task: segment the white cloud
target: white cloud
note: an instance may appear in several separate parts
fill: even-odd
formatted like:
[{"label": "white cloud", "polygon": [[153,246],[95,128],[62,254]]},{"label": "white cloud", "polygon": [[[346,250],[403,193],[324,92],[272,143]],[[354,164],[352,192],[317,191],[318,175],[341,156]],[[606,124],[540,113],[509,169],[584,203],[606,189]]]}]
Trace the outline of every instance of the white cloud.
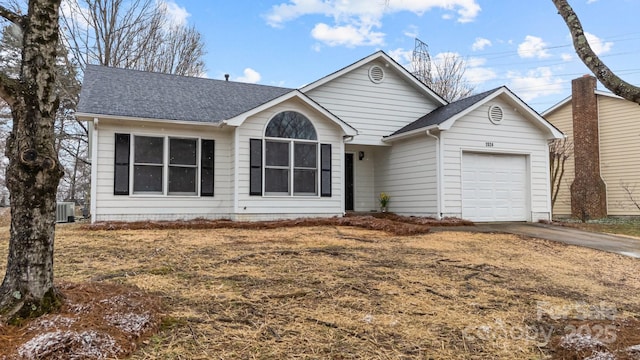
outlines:
[{"label": "white cloud", "polygon": [[479,86],[488,81],[493,80],[497,78],[497,73],[492,69],[484,66],[487,61],[485,58],[475,57],[471,57],[466,60],[467,67],[465,71],[465,77],[467,81],[474,85]]},{"label": "white cloud", "polygon": [[80,4],[74,2],[70,2],[67,0],[63,0],[60,5],[60,14],[65,17],[73,20],[76,24],[84,29],[89,29],[88,14],[89,10],[85,7],[81,7]]},{"label": "white cloud", "polygon": [[605,42],[601,39],[591,33],[585,32],[585,36],[589,44],[592,49],[596,54],[596,55],[600,55],[609,52],[613,46],[613,42]]},{"label": "white cloud", "polygon": [[507,76],[510,80],[510,88],[525,101],[530,101],[536,98],[544,96],[562,93],[565,82],[563,79],[553,77],[552,69],[548,67],[540,67],[523,74],[512,72],[508,73]]},{"label": "white cloud", "polygon": [[[466,81],[475,86],[480,85],[485,82],[497,78],[496,72],[488,67],[483,67],[486,63],[486,59],[478,57],[472,57],[464,60],[466,66],[465,68],[464,77]],[[401,48],[399,48],[388,52],[391,57],[404,67],[410,71],[413,71],[413,50],[408,50]],[[437,54],[431,57],[432,62],[431,65],[433,69],[444,60],[454,58],[459,58],[461,54],[449,52]]]},{"label": "white cloud", "polygon": [[165,6],[165,10],[170,23],[173,25],[185,25],[190,14],[184,7],[181,7],[172,0],[165,0],[161,1],[161,5]]},{"label": "white cloud", "polygon": [[488,46],[492,46],[492,42],[489,40],[485,38],[478,37],[475,41],[472,46],[472,50],[474,51],[478,51],[483,50]]},{"label": "white cloud", "polygon": [[[341,45],[345,46],[380,45],[384,43],[384,33],[378,31],[382,26],[382,19],[386,14],[400,12],[411,12],[419,16],[425,12],[436,8],[440,8],[455,14],[458,22],[464,23],[473,21],[481,10],[477,0],[394,0],[382,1],[360,0],[290,0],[287,2],[274,5],[268,13],[264,15],[266,22],[272,27],[281,27],[287,22],[306,15],[319,15],[332,18],[333,24],[320,23],[316,24],[312,32],[314,38],[331,46]],[[417,32],[410,29],[404,34],[410,36]]]},{"label": "white cloud", "polygon": [[400,64],[411,71],[411,66],[413,55],[413,50],[408,50],[401,48],[397,48],[399,49],[392,50],[388,52],[390,57],[391,57]]},{"label": "white cloud", "polygon": [[244,71],[244,75],[236,78],[235,81],[247,83],[258,83],[261,79],[261,74],[259,73],[255,70],[250,68],[246,68]]},{"label": "white cloud", "polygon": [[404,35],[411,38],[417,38],[419,35],[419,31],[418,27],[414,25],[410,25],[404,32]]},{"label": "white cloud", "polygon": [[561,54],[561,59],[566,62],[572,61],[574,57],[573,54],[569,53],[565,53]]},{"label": "white cloud", "polygon": [[479,67],[484,65],[488,61],[484,58],[478,57],[471,57],[466,60],[467,67]]},{"label": "white cloud", "polygon": [[357,27],[353,25],[335,26],[330,26],[323,23],[318,23],[311,32],[312,37],[317,40],[330,46],[342,46],[351,47],[367,45],[374,46],[382,45],[384,42],[384,33],[372,31],[370,27],[366,26]]},{"label": "white cloud", "polygon": [[518,46],[518,53],[520,57],[525,58],[537,58],[541,59],[543,58],[547,58],[551,56],[547,50],[547,45],[541,38],[534,36],[528,35],[525,37],[525,41]]},{"label": "white cloud", "polygon": [[496,79],[497,75],[495,71],[489,68],[481,67],[468,67],[465,72],[465,77],[468,82],[476,86],[482,85],[484,83],[488,81]]}]

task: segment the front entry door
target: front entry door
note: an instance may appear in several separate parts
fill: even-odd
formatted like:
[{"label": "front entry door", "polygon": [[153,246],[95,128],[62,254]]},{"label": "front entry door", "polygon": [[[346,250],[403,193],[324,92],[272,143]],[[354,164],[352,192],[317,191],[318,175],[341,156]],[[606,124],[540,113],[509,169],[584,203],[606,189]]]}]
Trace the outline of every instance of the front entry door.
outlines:
[{"label": "front entry door", "polygon": [[345,211],[354,211],[354,155],[351,153],[346,153],[345,156]]}]

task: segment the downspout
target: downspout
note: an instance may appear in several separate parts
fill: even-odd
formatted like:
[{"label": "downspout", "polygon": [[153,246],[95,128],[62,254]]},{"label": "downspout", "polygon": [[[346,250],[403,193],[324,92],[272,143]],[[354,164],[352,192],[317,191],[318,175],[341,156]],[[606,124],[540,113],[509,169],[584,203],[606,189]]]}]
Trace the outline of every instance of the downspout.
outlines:
[{"label": "downspout", "polygon": [[90,145],[91,143],[91,176],[90,203],[90,207],[91,223],[95,223],[97,218],[97,182],[98,160],[98,138],[99,120],[98,118],[94,118],[90,126],[91,132]]},{"label": "downspout", "polygon": [[238,126],[234,130],[234,158],[233,165],[234,169],[233,174],[234,189],[233,194],[233,213],[232,218],[237,220],[239,213],[239,171],[240,163],[239,156],[240,146],[239,142],[240,136]]},{"label": "downspout", "polygon": [[442,166],[441,147],[440,138],[437,136],[431,133],[431,129],[426,130],[426,135],[435,139],[436,143],[436,167],[437,189],[436,193],[437,205],[437,212],[436,216],[437,220],[441,220],[443,211],[442,207],[443,187],[443,171]]}]

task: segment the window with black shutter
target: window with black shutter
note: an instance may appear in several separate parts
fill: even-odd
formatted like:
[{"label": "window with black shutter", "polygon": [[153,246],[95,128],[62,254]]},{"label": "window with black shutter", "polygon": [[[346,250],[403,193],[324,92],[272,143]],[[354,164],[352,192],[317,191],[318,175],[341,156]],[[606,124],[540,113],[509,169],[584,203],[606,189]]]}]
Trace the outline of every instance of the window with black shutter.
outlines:
[{"label": "window with black shutter", "polygon": [[250,139],[250,195],[262,195],[262,139]]},{"label": "window with black shutter", "polygon": [[215,140],[202,140],[201,151],[201,196],[214,196],[214,166],[215,144]]},{"label": "window with black shutter", "polygon": [[214,196],[214,181],[215,141],[193,138],[185,138],[154,136],[142,136],[116,133],[115,141],[114,195],[127,195],[131,194],[130,184],[133,184],[133,194],[188,195]]},{"label": "window with black shutter", "polygon": [[331,166],[332,168],[331,154],[331,144],[321,144],[321,197],[331,197],[332,195]]},{"label": "window with black shutter", "polygon": [[125,134],[117,133],[115,136],[115,151],[114,155],[115,159],[114,178],[114,195],[129,195],[129,182],[130,160],[130,134]]}]

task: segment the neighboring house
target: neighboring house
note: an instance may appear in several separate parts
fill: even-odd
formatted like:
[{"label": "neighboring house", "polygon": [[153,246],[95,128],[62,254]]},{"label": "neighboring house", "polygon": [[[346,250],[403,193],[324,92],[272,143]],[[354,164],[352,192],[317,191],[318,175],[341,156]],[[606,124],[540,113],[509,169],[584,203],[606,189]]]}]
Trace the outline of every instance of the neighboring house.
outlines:
[{"label": "neighboring house", "polygon": [[[596,89],[596,79],[591,75],[572,80],[572,95],[544,112],[543,116],[566,134],[569,140],[574,143],[573,153],[566,163],[565,172],[554,210],[554,215],[582,218],[598,218],[610,215],[615,216],[640,215],[640,211],[630,198],[632,197],[640,204],[640,116],[640,106],[613,94]],[[631,196],[624,188],[630,189]]]},{"label": "neighboring house", "polygon": [[564,136],[504,86],[449,104],[383,52],[378,52],[300,89],[292,89],[94,66],[86,68],[77,117],[90,123],[92,172],[91,221],[124,220],[163,220],[205,218],[228,218],[236,220],[256,220],[343,215],[347,211],[379,211],[378,193],[390,193],[389,211],[405,215],[465,218],[476,221],[535,221],[550,218],[548,141]]}]

